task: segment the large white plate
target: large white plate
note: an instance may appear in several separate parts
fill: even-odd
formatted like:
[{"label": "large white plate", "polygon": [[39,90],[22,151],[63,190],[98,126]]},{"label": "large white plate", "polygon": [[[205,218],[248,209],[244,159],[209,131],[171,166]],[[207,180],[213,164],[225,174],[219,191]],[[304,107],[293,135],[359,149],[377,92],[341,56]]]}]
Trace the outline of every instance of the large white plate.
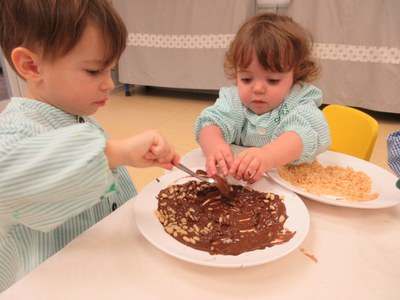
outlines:
[{"label": "large white plate", "polygon": [[322,165],[329,166],[348,166],[357,171],[363,171],[372,179],[372,192],[377,192],[379,194],[378,198],[370,201],[360,202],[350,201],[333,196],[327,195],[316,195],[305,191],[300,188],[293,185],[280,177],[276,169],[268,172],[268,175],[279,184],[288,189],[313,200],[323,203],[338,206],[367,209],[374,209],[390,207],[400,203],[400,191],[396,187],[397,177],[386,170],[367,161],[355,157],[340,153],[331,151],[326,151],[318,156],[317,159]]},{"label": "large white plate", "polygon": [[[221,255],[211,255],[207,252],[194,249],[179,242],[165,232],[163,227],[155,215],[158,203],[156,197],[160,190],[171,184],[177,184],[194,179],[186,177],[186,174],[180,171],[173,171],[155,180],[145,187],[137,196],[135,200],[134,210],[135,218],[138,228],[145,238],[156,247],[168,254],[182,260],[193,263],[206,266],[231,268],[253,266],[273,261],[288,254],[299,246],[305,238],[308,232],[310,221],[308,212],[302,200],[294,193],[283,188],[269,179],[263,178],[259,181],[251,186],[254,189],[261,191],[267,191],[286,196],[284,201],[287,211],[288,218],[284,226],[292,231],[297,231],[292,239],[285,243],[261,250],[252,251],[235,256]],[[232,177],[228,180],[233,184],[237,184]]]}]

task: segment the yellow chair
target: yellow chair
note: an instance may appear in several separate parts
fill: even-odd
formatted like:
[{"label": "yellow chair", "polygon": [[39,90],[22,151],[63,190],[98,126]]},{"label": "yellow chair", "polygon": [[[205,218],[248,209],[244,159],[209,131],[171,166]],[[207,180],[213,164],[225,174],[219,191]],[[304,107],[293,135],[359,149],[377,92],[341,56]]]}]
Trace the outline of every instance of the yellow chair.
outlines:
[{"label": "yellow chair", "polygon": [[330,150],[350,155],[369,161],[373,149],[378,135],[378,122],[371,116],[357,109],[341,105],[328,105],[322,109],[330,128],[331,142]]}]

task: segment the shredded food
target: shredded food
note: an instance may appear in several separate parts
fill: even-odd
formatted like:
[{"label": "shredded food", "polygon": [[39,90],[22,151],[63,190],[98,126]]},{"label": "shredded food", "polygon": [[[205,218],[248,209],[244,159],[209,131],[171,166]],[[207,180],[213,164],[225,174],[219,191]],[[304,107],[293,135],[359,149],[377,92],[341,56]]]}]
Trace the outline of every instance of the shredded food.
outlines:
[{"label": "shredded food", "polygon": [[355,201],[359,202],[372,200],[377,198],[379,194],[371,191],[372,183],[371,178],[365,173],[361,171],[355,171],[352,167],[332,166],[323,166],[316,159],[312,163],[308,163],[296,165],[288,165],[281,167],[278,171],[280,176],[285,180],[289,182],[293,185],[313,194],[320,195],[331,195],[340,197],[350,201]]}]

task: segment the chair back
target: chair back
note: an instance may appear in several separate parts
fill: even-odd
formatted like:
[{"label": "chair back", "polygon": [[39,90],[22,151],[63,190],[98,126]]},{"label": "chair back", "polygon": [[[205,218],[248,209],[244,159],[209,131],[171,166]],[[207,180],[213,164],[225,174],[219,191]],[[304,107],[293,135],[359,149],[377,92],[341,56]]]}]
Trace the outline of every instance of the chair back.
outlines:
[{"label": "chair back", "polygon": [[331,142],[330,150],[350,155],[369,161],[378,135],[378,122],[371,116],[366,113],[354,108],[346,106],[333,104],[325,107],[322,110],[326,118],[330,128]]}]

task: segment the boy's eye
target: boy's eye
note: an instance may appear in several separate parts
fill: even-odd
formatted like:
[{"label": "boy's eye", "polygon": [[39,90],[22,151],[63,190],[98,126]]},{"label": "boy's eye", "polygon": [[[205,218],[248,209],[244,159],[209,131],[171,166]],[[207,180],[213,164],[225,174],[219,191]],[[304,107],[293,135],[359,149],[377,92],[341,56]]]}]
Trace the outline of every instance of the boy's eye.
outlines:
[{"label": "boy's eye", "polygon": [[101,73],[101,71],[97,70],[87,70],[85,71],[91,75],[97,75]]}]

